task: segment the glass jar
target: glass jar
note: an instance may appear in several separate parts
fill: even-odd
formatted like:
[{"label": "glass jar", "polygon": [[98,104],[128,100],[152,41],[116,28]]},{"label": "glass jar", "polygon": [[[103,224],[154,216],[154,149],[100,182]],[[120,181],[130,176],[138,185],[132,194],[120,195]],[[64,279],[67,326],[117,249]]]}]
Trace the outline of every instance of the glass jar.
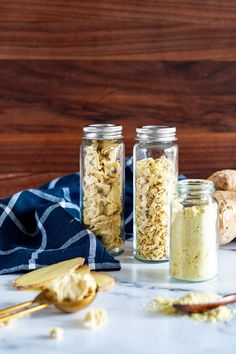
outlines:
[{"label": "glass jar", "polygon": [[165,261],[169,259],[169,245],[170,223],[171,205],[172,201],[178,174],[178,147],[176,143],[176,127],[159,126],[153,125],[151,126],[144,126],[136,129],[136,133],[138,142],[134,147],[133,155],[134,167],[134,223],[133,227],[134,235],[134,257],[141,261],[152,262]]},{"label": "glass jar", "polygon": [[118,255],[124,251],[124,144],[122,138],[122,126],[118,126],[113,124],[94,124],[83,128],[84,133],[80,156],[80,196],[81,218],[84,226],[90,230],[96,235],[106,248],[109,253],[113,255]]},{"label": "glass jar", "polygon": [[214,191],[214,183],[208,180],[196,180],[183,180],[178,182],[177,187],[177,191],[178,195],[173,204],[172,208],[172,212],[170,252],[170,275],[175,278],[186,281],[204,281],[215,277],[218,271],[217,260],[218,242],[218,206],[212,195]]}]

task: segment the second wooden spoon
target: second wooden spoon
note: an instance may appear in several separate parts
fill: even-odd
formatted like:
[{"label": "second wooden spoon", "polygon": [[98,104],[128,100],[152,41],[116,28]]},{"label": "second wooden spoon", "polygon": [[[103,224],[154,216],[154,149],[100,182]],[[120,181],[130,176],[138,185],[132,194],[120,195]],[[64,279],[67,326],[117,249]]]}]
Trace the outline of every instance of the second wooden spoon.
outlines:
[{"label": "second wooden spoon", "polygon": [[177,303],[173,305],[175,309],[176,309],[181,312],[186,314],[201,313],[209,311],[214,309],[218,307],[234,303],[236,302],[236,293],[232,294],[230,294],[226,295],[222,298],[214,302],[209,303],[195,304],[179,304]]}]

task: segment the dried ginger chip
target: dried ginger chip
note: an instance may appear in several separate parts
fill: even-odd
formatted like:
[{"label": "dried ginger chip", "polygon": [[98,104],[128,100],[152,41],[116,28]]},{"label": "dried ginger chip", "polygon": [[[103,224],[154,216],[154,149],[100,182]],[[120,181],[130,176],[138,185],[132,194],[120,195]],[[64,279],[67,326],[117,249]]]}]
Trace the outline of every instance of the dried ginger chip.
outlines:
[{"label": "dried ginger chip", "polygon": [[49,334],[50,338],[54,339],[58,339],[58,340],[63,338],[64,334],[64,330],[62,328],[58,327],[51,327],[49,330]]},{"label": "dried ginger chip", "polygon": [[107,313],[104,309],[100,308],[95,309],[91,310],[86,314],[84,321],[84,325],[89,328],[93,329],[97,329],[107,321]]}]

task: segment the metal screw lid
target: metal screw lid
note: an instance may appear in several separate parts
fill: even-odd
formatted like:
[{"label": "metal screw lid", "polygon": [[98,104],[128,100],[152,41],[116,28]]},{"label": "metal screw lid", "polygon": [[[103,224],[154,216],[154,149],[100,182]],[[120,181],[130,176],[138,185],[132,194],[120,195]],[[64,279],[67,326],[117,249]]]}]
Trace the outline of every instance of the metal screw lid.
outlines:
[{"label": "metal screw lid", "polygon": [[139,140],[164,142],[168,142],[177,140],[176,135],[176,129],[175,127],[171,127],[158,125],[145,125],[147,126],[143,126],[136,128],[136,139]]},{"label": "metal screw lid", "polygon": [[121,125],[109,124],[92,124],[85,127],[83,127],[83,131],[84,135],[83,138],[88,139],[95,139],[99,140],[108,139],[115,139],[122,138],[122,129],[123,129]]}]

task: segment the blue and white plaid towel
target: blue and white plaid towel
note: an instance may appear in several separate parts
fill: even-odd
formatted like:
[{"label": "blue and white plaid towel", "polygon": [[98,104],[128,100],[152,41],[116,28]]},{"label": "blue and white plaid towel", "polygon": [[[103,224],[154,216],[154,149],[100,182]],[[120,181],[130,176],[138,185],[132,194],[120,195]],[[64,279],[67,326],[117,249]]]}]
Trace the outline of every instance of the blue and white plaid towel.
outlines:
[{"label": "blue and white plaid towel", "polygon": [[[70,175],[58,178],[43,186],[37,189],[30,189],[19,192],[7,198],[0,200],[0,274],[4,274],[31,270],[75,257],[83,257],[92,269],[101,270],[120,270],[120,262],[111,257],[100,242],[90,230],[84,228],[80,222],[79,195],[79,173],[75,173]],[[127,236],[131,235],[132,229],[132,158],[126,159],[126,192],[125,223]]]}]

